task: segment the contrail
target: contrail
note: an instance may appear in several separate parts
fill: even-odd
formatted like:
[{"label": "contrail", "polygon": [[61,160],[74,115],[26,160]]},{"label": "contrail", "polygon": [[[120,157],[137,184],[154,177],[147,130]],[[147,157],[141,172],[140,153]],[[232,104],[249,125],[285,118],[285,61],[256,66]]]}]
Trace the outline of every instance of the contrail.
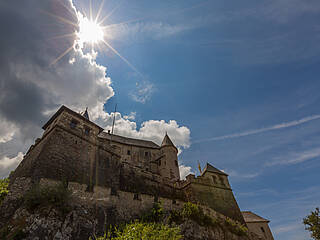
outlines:
[{"label": "contrail", "polygon": [[295,126],[300,125],[313,120],[320,119],[320,115],[315,115],[307,117],[301,119],[289,122],[286,122],[278,124],[268,127],[257,129],[250,130],[238,133],[231,134],[227,135],[209,138],[196,140],[191,143],[198,143],[212,141],[217,141],[236,138],[243,137],[251,135],[259,134],[264,132],[276,130]]}]

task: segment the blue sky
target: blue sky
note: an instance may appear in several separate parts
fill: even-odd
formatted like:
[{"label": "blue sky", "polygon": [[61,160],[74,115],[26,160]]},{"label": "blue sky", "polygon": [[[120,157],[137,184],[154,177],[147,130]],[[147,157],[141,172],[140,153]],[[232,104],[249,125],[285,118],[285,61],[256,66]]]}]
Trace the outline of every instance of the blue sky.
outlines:
[{"label": "blue sky", "polygon": [[[320,29],[318,24],[320,5],[317,1],[235,1],[228,3],[221,1],[161,1],[156,3],[148,1],[125,1],[121,3],[109,1],[105,6],[104,11],[108,12],[119,4],[120,6],[110,17],[108,24],[143,18],[139,21],[126,24],[119,38],[110,39],[111,44],[134,65],[143,76],[138,75],[120,59],[109,53],[100,54],[97,61],[107,66],[112,80],[119,111],[125,114],[136,111],[136,120],[138,124],[148,119],[174,119],[180,124],[187,126],[191,132],[191,145],[180,154],[180,161],[189,166],[196,172],[198,160],[203,164],[209,162],[230,174],[230,180],[241,209],[253,211],[271,220],[271,226],[276,239],[308,239],[308,234],[303,230],[302,218],[319,204],[320,195],[319,174],[320,139],[318,118],[295,125],[295,121],[319,114],[319,45]],[[131,95],[137,84],[152,85],[152,90],[143,104],[134,100]],[[284,124],[278,128],[246,136],[214,140],[212,138],[272,127],[279,124]],[[106,105],[108,111],[112,111],[112,103]],[[294,122],[292,126],[285,124]]]},{"label": "blue sky", "polygon": [[[101,25],[106,25],[105,40],[121,54],[121,58],[102,43],[95,46],[96,56],[92,64],[81,52],[70,52],[54,64],[48,64],[69,46],[54,37],[67,33],[65,25],[61,27],[50,14],[39,14],[39,9],[66,17],[69,13],[47,0],[39,4],[32,0],[16,10],[11,6],[18,3],[1,3],[4,17],[14,19],[11,24],[22,29],[14,32],[3,24],[5,32],[1,40],[0,72],[2,76],[0,88],[6,96],[0,99],[0,154],[0,175],[4,176],[15,167],[28,147],[41,132],[40,127],[61,103],[79,109],[89,106],[89,111],[102,104],[108,115],[95,111],[97,122],[110,126],[111,114],[117,102],[119,113],[116,126],[120,134],[153,139],[157,142],[163,135],[155,132],[167,130],[182,151],[179,157],[180,165],[191,166],[191,171],[197,173],[197,160],[203,165],[208,162],[227,172],[237,200],[242,210],[250,210],[271,221],[270,225],[276,239],[287,240],[310,239],[302,223],[302,218],[320,204],[319,170],[320,166],[320,105],[319,54],[320,27],[319,22],[320,2],[315,0],[225,1],[165,0],[161,1],[109,0],[104,3],[100,17],[109,16]],[[73,0],[76,10],[90,16],[88,0]],[[15,48],[24,53],[23,59],[34,64],[27,71],[21,60],[15,59]],[[92,0],[93,16],[97,14],[101,1]],[[15,73],[6,75],[10,68],[15,68]],[[101,80],[92,83],[89,78]],[[24,36],[18,35],[25,30]]]}]

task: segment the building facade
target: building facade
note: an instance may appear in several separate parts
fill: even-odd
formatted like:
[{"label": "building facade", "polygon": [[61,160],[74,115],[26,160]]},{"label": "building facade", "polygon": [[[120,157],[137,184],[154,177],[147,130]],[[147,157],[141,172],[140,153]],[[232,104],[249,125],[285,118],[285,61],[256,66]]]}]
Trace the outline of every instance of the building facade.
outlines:
[{"label": "building facade", "polygon": [[43,179],[49,179],[67,182],[75,182],[86,186],[86,191],[91,192],[96,186],[111,189],[111,196],[117,196],[119,192],[133,193],[135,199],[139,199],[139,195],[148,195],[156,201],[159,197],[169,199],[174,202],[179,201],[199,203],[239,222],[245,224],[245,221],[234,196],[228,180],[228,175],[209,164],[205,168],[200,176],[190,175],[184,180],[180,180],[177,155],[178,151],[168,135],[164,136],[161,146],[151,141],[129,138],[104,132],[102,128],[90,120],[87,110],[82,114],[77,113],[66,107],[62,106],[49,120],[43,127],[44,132],[41,138],[38,138],[30,148],[17,168],[10,176],[10,181],[14,182],[15,178],[27,178],[36,183]]}]

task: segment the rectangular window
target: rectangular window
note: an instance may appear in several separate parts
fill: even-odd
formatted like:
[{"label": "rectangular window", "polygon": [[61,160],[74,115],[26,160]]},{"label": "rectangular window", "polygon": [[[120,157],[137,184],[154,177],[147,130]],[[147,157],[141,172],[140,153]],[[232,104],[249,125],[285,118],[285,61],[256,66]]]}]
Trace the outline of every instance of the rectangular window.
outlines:
[{"label": "rectangular window", "polygon": [[149,154],[148,152],[145,152],[145,153],[146,158]]},{"label": "rectangular window", "polygon": [[76,128],[76,127],[78,123],[79,122],[74,119],[72,119],[70,123],[70,127],[73,129]]},{"label": "rectangular window", "polygon": [[90,128],[85,126],[84,129],[84,131],[85,135],[89,135],[90,131]]},{"label": "rectangular window", "polygon": [[131,151],[129,150],[127,150],[127,155],[131,155]]}]

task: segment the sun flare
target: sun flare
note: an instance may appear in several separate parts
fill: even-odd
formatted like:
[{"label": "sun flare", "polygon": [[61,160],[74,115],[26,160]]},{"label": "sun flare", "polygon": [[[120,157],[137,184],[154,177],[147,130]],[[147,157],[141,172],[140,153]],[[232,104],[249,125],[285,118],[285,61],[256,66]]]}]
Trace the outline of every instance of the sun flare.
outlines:
[{"label": "sun flare", "polygon": [[79,31],[77,35],[78,35],[80,42],[85,43],[89,43],[93,44],[103,40],[104,36],[103,28],[96,22],[94,21],[90,21],[88,18],[84,17],[81,20],[80,18],[79,27]]}]

